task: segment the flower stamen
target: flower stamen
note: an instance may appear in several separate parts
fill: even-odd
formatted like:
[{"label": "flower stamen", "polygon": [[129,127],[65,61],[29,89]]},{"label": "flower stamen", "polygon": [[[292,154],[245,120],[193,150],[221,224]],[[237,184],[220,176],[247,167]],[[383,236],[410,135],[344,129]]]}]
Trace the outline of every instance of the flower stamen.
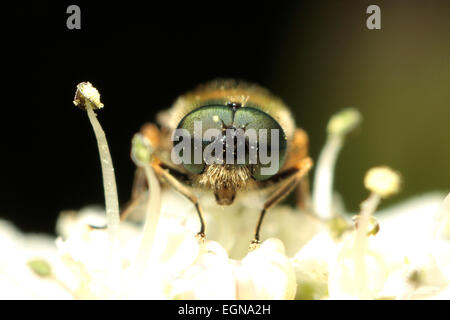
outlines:
[{"label": "flower stamen", "polygon": [[135,163],[139,168],[143,169],[148,183],[149,189],[148,203],[147,203],[143,235],[139,250],[135,262],[134,269],[134,276],[138,279],[144,272],[148,262],[151,257],[158,222],[160,214],[161,202],[161,194],[160,185],[150,164],[153,150],[149,140],[145,138],[142,134],[137,134],[133,137],[132,144],[131,157]]},{"label": "flower stamen", "polygon": [[[374,232],[378,232],[379,227],[377,222],[374,227],[372,217],[381,200],[382,197],[387,197],[399,191],[400,177],[398,173],[387,167],[376,167],[369,170],[366,174],[364,181],[365,186],[372,192],[368,199],[367,199],[361,203],[361,210],[357,220],[357,227],[354,242],[355,275],[360,295],[365,296],[364,292],[366,291],[368,279],[366,269],[366,256],[368,248],[368,236]],[[368,229],[372,220],[372,228]]]},{"label": "flower stamen", "polygon": [[100,95],[97,89],[88,82],[83,82],[78,85],[73,103],[87,112],[88,116],[96,137],[101,163],[104,190],[107,225],[107,229],[110,246],[110,255],[112,262],[111,277],[117,278],[119,262],[115,256],[118,249],[120,217],[118,197],[114,169],[105,133],[102,128],[96,116],[95,109],[103,108],[103,103],[100,102]]},{"label": "flower stamen", "polygon": [[330,120],[327,127],[328,135],[326,143],[319,156],[314,178],[313,201],[314,208],[318,216],[323,219],[329,219],[333,217],[332,203],[333,189],[334,170],[337,158],[342,147],[346,136],[358,126],[362,120],[361,114],[355,109],[351,108],[347,108],[336,114]]}]

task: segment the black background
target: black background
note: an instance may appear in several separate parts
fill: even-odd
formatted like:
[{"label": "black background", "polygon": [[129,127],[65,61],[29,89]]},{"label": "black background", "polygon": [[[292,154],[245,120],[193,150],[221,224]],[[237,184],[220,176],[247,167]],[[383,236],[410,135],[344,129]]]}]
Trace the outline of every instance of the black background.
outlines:
[{"label": "black background", "polygon": [[[130,139],[143,123],[154,120],[155,112],[170,106],[178,95],[202,82],[219,77],[231,77],[255,81],[281,95],[294,110],[299,124],[312,133],[311,154],[316,159],[325,136],[323,127],[332,112],[346,106],[343,102],[331,103],[329,109],[314,108],[314,103],[329,98],[313,70],[308,70],[308,60],[326,64],[327,60],[319,56],[310,56],[308,48],[317,41],[311,34],[317,32],[318,18],[323,29],[341,31],[345,36],[325,40],[338,46],[342,39],[351,38],[356,31],[372,40],[386,33],[374,33],[365,28],[367,1],[338,1],[248,2],[212,1],[204,3],[182,2],[147,3],[117,2],[75,2],[34,2],[5,11],[3,34],[3,76],[9,86],[3,88],[1,146],[0,217],[14,221],[22,230],[53,232],[57,215],[63,209],[78,209],[89,204],[102,204],[103,198],[100,167],[95,139],[86,114],[72,105],[76,83],[89,81],[100,90],[105,108],[98,113],[109,142],[116,172],[120,202],[124,203],[129,199],[134,167],[129,157]],[[290,51],[287,42],[300,46],[301,56],[306,75],[296,82],[290,81]],[[68,30],[66,26],[66,9],[72,3],[81,7],[81,30]],[[359,192],[351,204],[355,209],[365,193],[359,181],[370,163],[355,164],[348,162],[356,171]],[[279,59],[287,60],[283,71],[286,82],[275,81],[280,78]],[[281,93],[296,91],[297,97],[308,96],[308,102]],[[338,177],[338,185],[346,179]],[[437,186],[442,188],[448,184],[444,182]],[[448,29],[439,31],[449,35]],[[293,59],[292,68],[298,68]],[[415,37],[406,31],[405,36]],[[433,10],[442,11],[438,5]]]},{"label": "black background", "polygon": [[68,30],[66,26],[66,9],[72,2],[52,3],[36,3],[14,9],[7,35],[10,50],[6,63],[15,65],[9,77],[13,88],[9,89],[10,107],[4,121],[1,193],[2,197],[0,208],[1,216],[13,221],[24,230],[53,232],[54,224],[60,211],[103,202],[103,191],[96,142],[86,114],[72,105],[76,84],[82,81],[89,81],[100,90],[105,108],[99,112],[99,119],[106,132],[115,166],[120,202],[125,203],[129,198],[134,168],[129,156],[130,139],[143,123],[154,120],[156,111],[169,107],[178,95],[202,82],[219,77],[243,78],[266,84],[271,79],[268,71],[280,39],[280,32],[293,4],[212,2],[208,4],[173,2],[148,4],[107,2],[103,3],[77,2],[81,9],[82,30]]}]

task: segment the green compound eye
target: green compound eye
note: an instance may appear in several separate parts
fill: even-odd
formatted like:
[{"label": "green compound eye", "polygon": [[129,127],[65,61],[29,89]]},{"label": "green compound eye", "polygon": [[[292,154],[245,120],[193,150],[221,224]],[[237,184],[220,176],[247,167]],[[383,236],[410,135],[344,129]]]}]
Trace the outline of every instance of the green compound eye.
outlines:
[{"label": "green compound eye", "polygon": [[[194,174],[198,174],[202,173],[206,165],[203,158],[203,153],[205,146],[211,143],[211,140],[204,139],[205,132],[209,129],[216,129],[221,132],[224,126],[229,126],[232,124],[233,114],[233,110],[223,105],[207,105],[194,110],[187,114],[180,122],[177,129],[185,129],[191,138],[190,145],[190,152],[191,154],[190,161],[183,161],[183,166],[190,172]],[[201,146],[201,150],[197,150],[195,146]],[[181,157],[183,154],[181,151]]]},{"label": "green compound eye", "polygon": [[180,122],[178,126],[179,129],[185,129],[194,137],[195,122],[201,121],[202,130],[201,134],[203,135],[204,131],[213,128],[221,130],[223,127],[223,125],[228,126],[232,125],[233,115],[233,110],[222,105],[209,105],[194,110],[187,114]]},{"label": "green compound eye", "polygon": [[[286,154],[286,136],[279,123],[268,114],[261,110],[250,106],[242,107],[219,105],[210,105],[198,108],[187,114],[180,122],[177,129],[183,129],[189,137],[183,137],[183,139],[190,139],[189,147],[190,157],[186,157],[191,161],[182,161],[183,166],[190,172],[194,174],[199,174],[203,172],[206,165],[202,155],[207,145],[211,143],[210,137],[205,137],[205,132],[210,129],[214,129],[222,133],[226,129],[243,129],[245,133],[245,164],[250,166],[254,180],[265,180],[277,173],[284,163]],[[254,151],[255,157],[249,157],[250,149]],[[252,144],[250,136],[256,144]],[[183,157],[184,153],[183,151],[179,154]],[[174,147],[177,143],[178,142],[174,142]],[[226,146],[224,142],[224,151]]]},{"label": "green compound eye", "polygon": [[265,180],[277,173],[284,163],[286,154],[287,145],[285,133],[278,122],[268,114],[261,110],[253,107],[245,107],[236,111],[233,124],[236,128],[245,128],[246,132],[252,129],[256,132],[258,144],[258,159],[257,163],[252,165],[252,174],[255,180]]},{"label": "green compound eye", "polygon": [[203,163],[201,164],[183,164],[183,165],[187,170],[193,174],[201,174],[204,170],[206,165]]}]

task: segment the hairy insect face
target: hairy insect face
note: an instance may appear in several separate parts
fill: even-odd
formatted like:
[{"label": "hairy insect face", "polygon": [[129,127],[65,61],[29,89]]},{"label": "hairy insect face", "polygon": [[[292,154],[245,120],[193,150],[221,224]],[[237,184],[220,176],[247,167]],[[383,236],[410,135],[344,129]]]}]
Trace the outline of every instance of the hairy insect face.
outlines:
[{"label": "hairy insect face", "polygon": [[[159,128],[152,124],[145,125],[141,132],[151,143],[154,149],[152,166],[160,179],[192,201],[197,210],[201,224],[200,234],[203,238],[205,228],[201,209],[195,192],[199,189],[212,192],[218,205],[229,205],[233,203],[237,195],[252,190],[264,190],[268,196],[257,225],[254,241],[259,242],[259,230],[264,213],[281,200],[300,183],[311,167],[312,162],[308,155],[307,146],[308,140],[305,131],[296,128],[292,115],[282,101],[258,85],[232,80],[217,80],[208,83],[178,98],[170,109],[158,114]],[[307,182],[302,188],[306,190]]]}]

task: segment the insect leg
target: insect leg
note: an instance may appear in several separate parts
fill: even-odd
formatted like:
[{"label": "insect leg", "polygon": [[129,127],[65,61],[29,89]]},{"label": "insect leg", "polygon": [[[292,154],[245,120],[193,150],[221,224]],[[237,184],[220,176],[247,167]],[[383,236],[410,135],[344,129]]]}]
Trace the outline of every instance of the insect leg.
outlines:
[{"label": "insect leg", "polygon": [[132,188],[131,196],[131,200],[126,204],[125,208],[121,211],[120,216],[121,221],[125,220],[145,198],[146,192],[148,188],[148,184],[145,176],[143,168],[136,168],[135,175]]},{"label": "insect leg", "polygon": [[299,184],[297,185],[295,193],[296,197],[296,207],[300,209],[306,209],[311,207],[311,203],[310,186],[309,178],[310,177],[306,176],[304,178],[300,180]]},{"label": "insect leg", "polygon": [[[267,211],[274,206],[290,193],[290,192],[301,180],[308,172],[312,166],[312,162],[311,158],[307,157],[299,161],[296,167],[294,168],[295,170],[290,176],[286,177],[277,190],[267,199],[261,212],[255,229],[254,238],[251,243],[254,244],[260,244],[260,231],[263,219]],[[279,179],[279,177],[275,176],[274,179]]]},{"label": "insect leg", "polygon": [[[288,159],[285,167],[287,168],[296,167],[300,159],[306,158],[308,155],[308,151],[309,139],[307,134],[303,129],[297,128],[294,133],[293,139],[292,140]],[[310,196],[309,181],[308,177],[304,177],[299,183],[296,188],[296,206],[299,208],[304,209],[309,207],[311,202]]]},{"label": "insect leg", "polygon": [[[152,166],[157,176],[163,179],[172,187],[181,194],[191,201],[194,205],[196,209],[201,225],[200,230],[197,235],[200,239],[204,239],[205,235],[205,224],[201,207],[199,205],[198,199],[187,186],[183,184],[181,180],[185,180],[183,179],[179,179],[186,175],[184,174],[165,166],[159,161],[156,158],[152,165]],[[187,177],[185,178],[187,181]]]}]

